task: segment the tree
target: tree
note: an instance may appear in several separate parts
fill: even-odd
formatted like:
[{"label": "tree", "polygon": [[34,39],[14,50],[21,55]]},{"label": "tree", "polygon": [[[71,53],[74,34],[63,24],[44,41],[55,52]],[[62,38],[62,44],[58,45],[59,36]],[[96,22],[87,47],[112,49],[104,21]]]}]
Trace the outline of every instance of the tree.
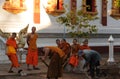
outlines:
[{"label": "tree", "polygon": [[119,12],[120,14],[120,0],[115,0],[115,2],[114,2],[116,7],[118,7],[119,8]]},{"label": "tree", "polygon": [[78,10],[75,14],[75,12],[68,12],[64,15],[60,16],[57,18],[57,22],[64,25],[67,29],[68,33],[73,37],[79,37],[77,38],[83,37],[81,38],[86,38],[90,37],[90,34],[98,32],[97,31],[96,25],[92,25],[91,22],[98,19],[98,18],[95,14],[94,16],[92,15],[83,13],[83,11],[82,10]]},{"label": "tree", "polygon": [[120,0],[115,0],[115,6],[120,7]]}]

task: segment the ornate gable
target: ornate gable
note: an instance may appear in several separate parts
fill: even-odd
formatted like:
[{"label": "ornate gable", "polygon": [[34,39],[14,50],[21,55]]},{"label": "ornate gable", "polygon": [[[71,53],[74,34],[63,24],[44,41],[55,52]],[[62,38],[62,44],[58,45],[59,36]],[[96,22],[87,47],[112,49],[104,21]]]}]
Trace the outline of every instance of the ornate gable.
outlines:
[{"label": "ornate gable", "polygon": [[120,19],[120,0],[112,0],[112,6],[111,10],[110,15],[111,16],[116,19]]}]

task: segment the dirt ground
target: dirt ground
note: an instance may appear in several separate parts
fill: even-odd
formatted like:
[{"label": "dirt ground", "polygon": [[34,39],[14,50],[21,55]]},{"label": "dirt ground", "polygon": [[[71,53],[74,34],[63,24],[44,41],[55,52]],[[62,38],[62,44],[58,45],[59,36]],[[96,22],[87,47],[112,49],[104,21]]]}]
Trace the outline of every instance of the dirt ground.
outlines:
[{"label": "dirt ground", "polygon": [[[46,79],[46,73],[37,73],[35,74],[30,74],[26,76],[13,75],[9,75],[5,76],[7,75],[0,76],[0,79]],[[63,77],[61,78],[58,79],[90,79],[90,77],[84,73],[68,73],[64,72],[63,75]],[[106,75],[107,74],[106,76],[102,75],[100,77],[96,78],[93,79],[120,79],[120,70],[119,71],[119,73],[115,74],[111,75],[113,74],[108,74],[109,71],[107,71]],[[102,66],[107,63],[108,58],[108,54],[102,54],[102,58],[101,65]],[[115,63],[116,61],[118,65],[119,63],[119,69],[120,69],[120,53],[118,53],[114,55],[115,61]],[[41,62],[40,64],[41,70],[46,70],[46,67],[43,63],[43,66]],[[7,69],[5,70],[9,69],[5,67],[7,66],[2,65],[4,66],[0,65],[1,69],[0,70],[2,71],[6,71],[2,69]],[[43,72],[45,71],[40,71]]]}]

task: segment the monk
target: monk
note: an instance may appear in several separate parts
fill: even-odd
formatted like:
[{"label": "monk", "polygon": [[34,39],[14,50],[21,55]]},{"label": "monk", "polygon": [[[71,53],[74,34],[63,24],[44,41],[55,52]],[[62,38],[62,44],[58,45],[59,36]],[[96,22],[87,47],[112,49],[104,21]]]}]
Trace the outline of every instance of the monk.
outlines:
[{"label": "monk", "polygon": [[53,53],[52,58],[51,56],[51,60],[48,67],[47,76],[48,79],[59,79],[57,78],[62,77],[62,61],[64,58],[65,54],[61,49],[56,46],[45,46],[47,47],[43,47],[42,53],[43,51],[45,55],[43,56],[42,60],[45,60],[49,54],[49,53]]},{"label": "monk", "polygon": [[30,65],[32,65],[34,70],[38,70],[40,69],[36,67],[38,64],[38,51],[36,42],[38,37],[37,33],[35,33],[36,31],[36,27],[32,27],[32,33],[28,34],[27,37],[28,51],[27,57],[26,58],[27,70],[31,70],[29,66]]},{"label": "monk", "polygon": [[69,60],[69,64],[73,67],[77,66],[78,64],[78,52],[80,48],[80,45],[77,41],[77,39],[73,39],[73,44],[71,46],[71,55]]},{"label": "monk", "polygon": [[13,73],[13,69],[12,71],[13,67],[18,69],[18,73],[19,73],[23,70],[21,68],[20,70],[20,65],[18,61],[18,58],[16,52],[17,48],[17,44],[15,39],[16,37],[16,33],[12,33],[11,37],[7,39],[6,44],[7,48],[7,52],[6,53],[8,57],[12,64],[8,72],[11,73]]},{"label": "monk", "polygon": [[80,50],[89,49],[90,50],[91,49],[88,45],[88,39],[86,39],[83,41],[83,45],[80,46]]},{"label": "monk", "polygon": [[63,62],[63,66],[64,68],[66,64],[68,59],[69,59],[71,51],[71,47],[70,44],[66,41],[67,40],[63,38],[61,41],[61,44],[60,49],[62,49],[62,50],[65,54]]},{"label": "monk", "polygon": [[79,50],[80,46],[80,45],[77,40],[78,39],[73,39],[73,44],[71,46],[71,50],[72,54],[77,54]]},{"label": "monk", "polygon": [[71,49],[71,48],[70,44],[65,40],[67,39],[63,39],[61,41],[61,45],[60,47],[65,53],[67,59],[70,55]]},{"label": "monk", "polygon": [[61,44],[60,39],[56,39],[56,43],[58,48],[61,48]]}]

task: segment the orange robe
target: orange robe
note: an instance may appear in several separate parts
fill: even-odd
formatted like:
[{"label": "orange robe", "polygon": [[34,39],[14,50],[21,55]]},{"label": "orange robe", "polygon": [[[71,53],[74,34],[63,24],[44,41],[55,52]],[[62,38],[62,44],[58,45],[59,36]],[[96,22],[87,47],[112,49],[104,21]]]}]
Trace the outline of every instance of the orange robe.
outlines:
[{"label": "orange robe", "polygon": [[89,49],[90,51],[91,48],[87,45],[82,45],[81,47],[80,45],[80,50]]},{"label": "orange robe", "polygon": [[28,43],[29,41],[28,52],[26,59],[26,63],[30,65],[36,66],[38,63],[38,51],[36,41],[38,37],[37,33],[36,35],[35,33],[32,37],[30,33],[30,37]]},{"label": "orange robe", "polygon": [[61,44],[60,44],[56,46],[59,48],[61,48]]},{"label": "orange robe", "polygon": [[71,50],[72,54],[69,60],[69,64],[75,67],[76,66],[78,65],[78,58],[77,54],[80,48],[80,44],[74,44],[72,45],[71,46]]},{"label": "orange robe", "polygon": [[63,60],[65,54],[61,49],[56,46],[45,46],[45,48],[49,48],[50,52],[53,53],[52,58],[51,56],[51,61],[50,61],[47,73],[47,79],[49,77],[51,79],[52,78],[61,77],[62,75],[62,66],[63,62],[62,64]]},{"label": "orange robe", "polygon": [[66,54],[61,50],[61,49],[56,46],[45,46],[51,50],[51,52],[56,53],[58,53],[61,58]]},{"label": "orange robe", "polygon": [[7,47],[7,53],[8,57],[11,62],[13,67],[19,67],[20,66],[18,62],[18,58],[16,54],[16,52],[17,44],[15,39],[9,38],[6,43]]},{"label": "orange robe", "polygon": [[72,54],[77,54],[80,48],[80,44],[74,44],[72,45],[71,46],[71,50]]},{"label": "orange robe", "polygon": [[69,64],[74,67],[77,66],[79,61],[78,56],[74,55],[72,55],[69,60]]},{"label": "orange robe", "polygon": [[71,50],[70,48],[71,48],[69,43],[65,42],[67,43],[63,43],[61,44],[61,48],[65,53],[65,55],[69,55]]}]

